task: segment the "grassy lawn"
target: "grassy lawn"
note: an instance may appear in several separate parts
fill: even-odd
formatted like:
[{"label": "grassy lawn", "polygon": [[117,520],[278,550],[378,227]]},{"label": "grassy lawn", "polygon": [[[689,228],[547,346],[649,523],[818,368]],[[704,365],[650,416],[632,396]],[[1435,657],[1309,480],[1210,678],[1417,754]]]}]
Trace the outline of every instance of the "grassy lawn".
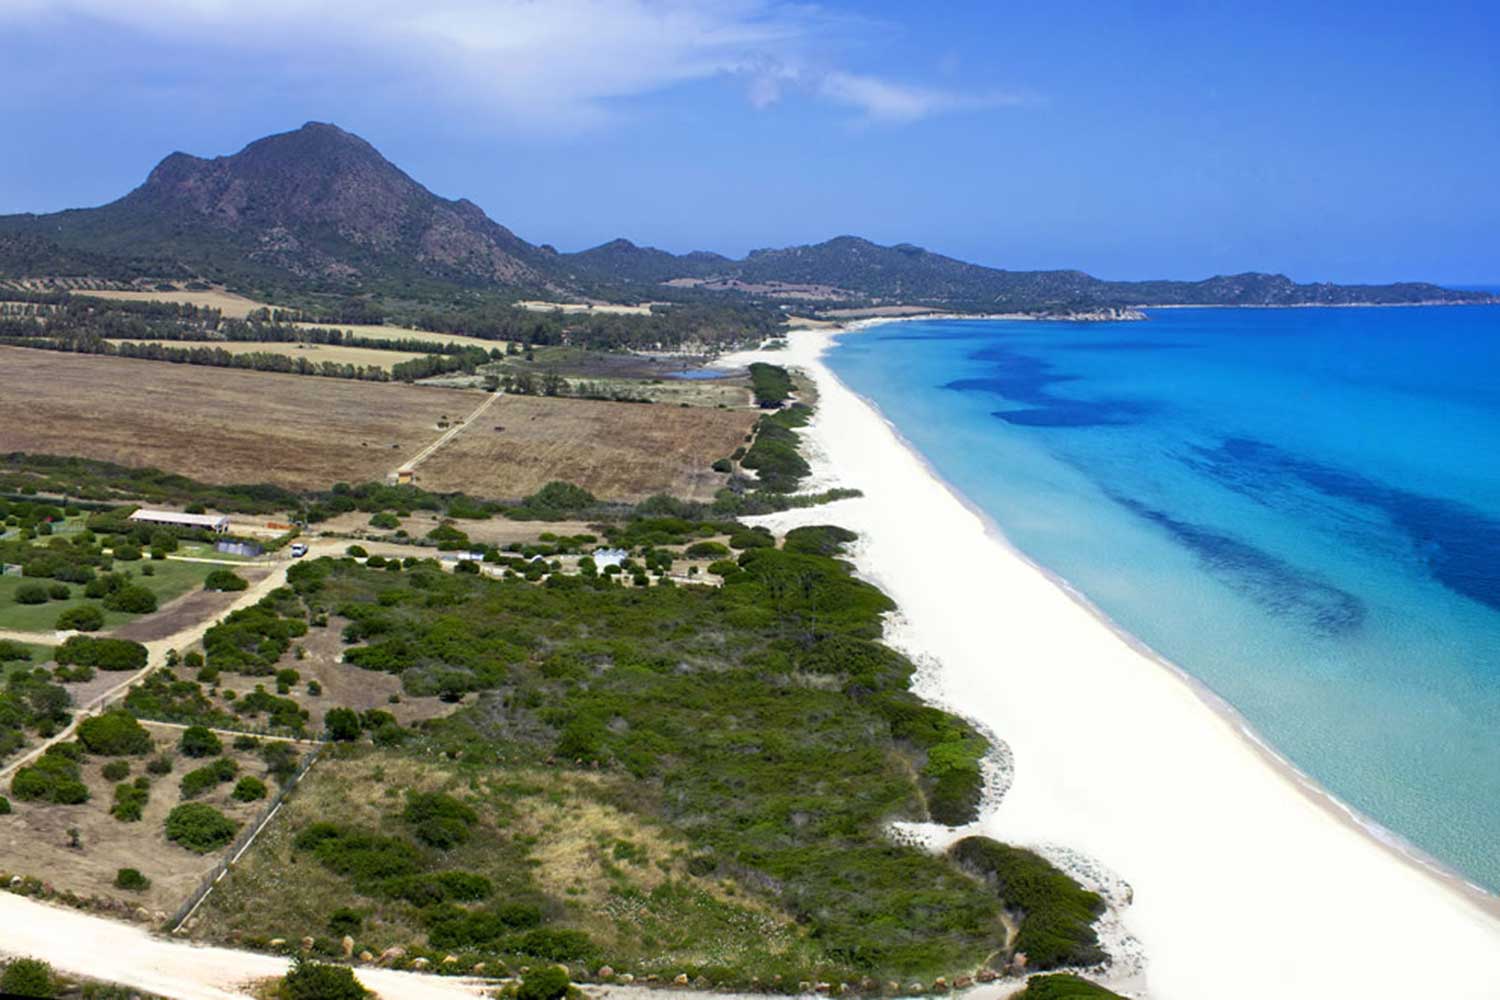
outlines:
[{"label": "grassy lawn", "polygon": [[[41,582],[47,586],[55,581],[23,577],[19,575],[0,576],[0,628],[32,632],[49,632],[54,630],[57,617],[67,609],[89,603],[97,603],[84,598],[82,585],[68,585],[72,596],[66,600],[51,600],[41,605],[26,605],[15,603],[15,593],[24,582]],[[203,578],[216,567],[210,564],[175,561],[143,561],[136,563],[116,563],[117,570],[133,572],[135,582],[146,587],[156,594],[160,605],[202,584]],[[105,610],[105,628],[112,628],[130,621],[140,616]],[[139,570],[148,563],[155,568],[153,576],[144,576]]]},{"label": "grassy lawn", "polygon": [[54,647],[49,645],[29,643],[20,644],[30,651],[32,658],[28,661],[7,661],[0,664],[0,679],[7,678],[12,670],[19,668],[27,669],[45,664],[52,659]]},{"label": "grassy lawn", "polygon": [[220,552],[210,544],[194,542],[184,542],[179,544],[178,549],[172,554],[181,557],[213,559],[226,562],[243,563],[256,563],[256,558]]}]

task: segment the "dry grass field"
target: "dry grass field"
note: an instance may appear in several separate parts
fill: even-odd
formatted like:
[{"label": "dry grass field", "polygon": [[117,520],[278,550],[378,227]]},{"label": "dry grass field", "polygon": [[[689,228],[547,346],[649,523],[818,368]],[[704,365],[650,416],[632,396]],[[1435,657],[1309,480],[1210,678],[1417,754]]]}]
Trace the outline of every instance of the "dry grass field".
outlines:
[{"label": "dry grass field", "polygon": [[338,329],[351,336],[388,340],[416,340],[439,344],[453,343],[487,350],[498,349],[504,351],[507,342],[499,340],[487,340],[474,337],[430,331],[409,329],[400,326],[320,323],[295,323],[296,327],[305,328]]},{"label": "dry grass field", "polygon": [[336,482],[377,481],[443,433],[435,426],[441,417],[462,418],[483,398],[479,394],[455,390],[179,365],[169,363],[0,347],[0,437],[0,452],[20,451],[78,456],[159,468],[215,483],[274,483],[293,489],[326,488]]},{"label": "dry grass field", "polygon": [[131,340],[122,338],[121,343],[152,343],[170,347],[194,348],[205,347],[220,349],[232,354],[265,353],[305,359],[312,363],[330,362],[365,367],[378,367],[388,370],[395,364],[423,356],[415,352],[313,344],[276,342],[215,341],[211,342],[193,341]]},{"label": "dry grass field", "polygon": [[637,500],[662,491],[686,498],[709,499],[727,478],[708,468],[714,460],[728,456],[744,440],[759,412],[539,397],[506,396],[417,468],[417,484],[432,491],[462,490],[483,497],[520,498],[552,480],[566,480],[584,487],[603,499]]},{"label": "dry grass field", "polygon": [[267,307],[263,303],[222,290],[215,289],[208,291],[181,291],[165,292],[150,290],[79,290],[79,294],[85,294],[91,297],[129,301],[172,302],[219,309],[226,318],[245,318],[251,311]]}]

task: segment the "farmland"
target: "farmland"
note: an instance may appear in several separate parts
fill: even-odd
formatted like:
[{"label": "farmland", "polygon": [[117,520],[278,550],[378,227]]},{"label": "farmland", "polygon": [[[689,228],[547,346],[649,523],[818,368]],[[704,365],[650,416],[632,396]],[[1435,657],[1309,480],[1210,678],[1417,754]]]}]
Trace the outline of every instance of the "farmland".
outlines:
[{"label": "farmland", "polygon": [[185,344],[181,341],[121,339],[119,343],[154,344],[166,347],[207,346],[233,354],[264,353],[304,359],[315,364],[326,362],[359,367],[374,366],[389,370],[392,365],[423,356],[414,352],[334,345],[305,343],[241,341],[217,341],[207,344]]},{"label": "farmland", "polygon": [[69,455],[161,468],[211,483],[273,483],[293,489],[325,489],[336,481],[376,481],[440,435],[439,419],[466,415],[481,398],[476,394],[453,390],[367,383],[0,347],[0,379],[25,390],[0,394],[0,451]]},{"label": "farmland", "polygon": [[757,412],[537,397],[506,396],[489,409],[481,420],[466,428],[418,468],[418,484],[436,492],[461,490],[485,497],[512,498],[526,496],[553,479],[577,483],[602,498],[631,500],[662,492],[693,499],[709,499],[725,478],[709,469],[711,463],[730,454],[742,442],[757,416]]},{"label": "farmland", "polygon": [[243,319],[252,311],[267,307],[262,303],[224,290],[193,291],[111,290],[80,290],[77,294],[119,301],[136,301],[169,302],[218,309],[225,317]]},{"label": "farmland", "polygon": [[507,342],[499,340],[488,340],[475,337],[414,329],[391,325],[298,322],[292,325],[304,329],[337,329],[352,337],[388,340],[417,340],[439,345],[451,343],[485,350],[504,349]]}]

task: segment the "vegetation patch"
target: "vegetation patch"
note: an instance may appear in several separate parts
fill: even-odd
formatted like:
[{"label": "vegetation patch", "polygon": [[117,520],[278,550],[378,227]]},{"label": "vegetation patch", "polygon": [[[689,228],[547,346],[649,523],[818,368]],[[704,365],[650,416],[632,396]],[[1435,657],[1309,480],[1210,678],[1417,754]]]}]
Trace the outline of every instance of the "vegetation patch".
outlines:
[{"label": "vegetation patch", "polygon": [[196,853],[203,854],[218,850],[231,842],[238,830],[238,824],[213,807],[202,803],[185,803],[174,808],[168,816],[165,825],[165,834],[168,839]]}]

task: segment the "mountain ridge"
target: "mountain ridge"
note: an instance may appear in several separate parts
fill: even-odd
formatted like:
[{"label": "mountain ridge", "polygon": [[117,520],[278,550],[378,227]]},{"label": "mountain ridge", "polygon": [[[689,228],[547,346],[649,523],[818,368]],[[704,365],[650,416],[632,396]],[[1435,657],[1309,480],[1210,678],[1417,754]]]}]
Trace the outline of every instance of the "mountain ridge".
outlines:
[{"label": "mountain ridge", "polygon": [[375,295],[411,301],[436,301],[456,295],[641,301],[730,297],[809,309],[843,306],[915,305],[959,311],[1066,311],[1158,305],[1265,305],[1496,302],[1496,296],[1419,282],[1367,285],[1295,282],[1284,275],[1252,271],[1191,281],[1109,281],[1072,269],[1015,271],[965,262],[906,242],[887,246],[846,234],[815,244],[754,250],[738,260],[707,250],[676,254],[620,238],[570,254],[524,240],[467,199],[442,199],[405,173],[365,140],[330,123],[310,122],[295,130],[259,138],[235,153],[209,158],[174,151],[156,165],[141,185],[109,204],[54,213],[0,216],[0,276],[15,278],[69,272],[121,280],[197,278],[257,290],[272,298],[286,294]]}]

